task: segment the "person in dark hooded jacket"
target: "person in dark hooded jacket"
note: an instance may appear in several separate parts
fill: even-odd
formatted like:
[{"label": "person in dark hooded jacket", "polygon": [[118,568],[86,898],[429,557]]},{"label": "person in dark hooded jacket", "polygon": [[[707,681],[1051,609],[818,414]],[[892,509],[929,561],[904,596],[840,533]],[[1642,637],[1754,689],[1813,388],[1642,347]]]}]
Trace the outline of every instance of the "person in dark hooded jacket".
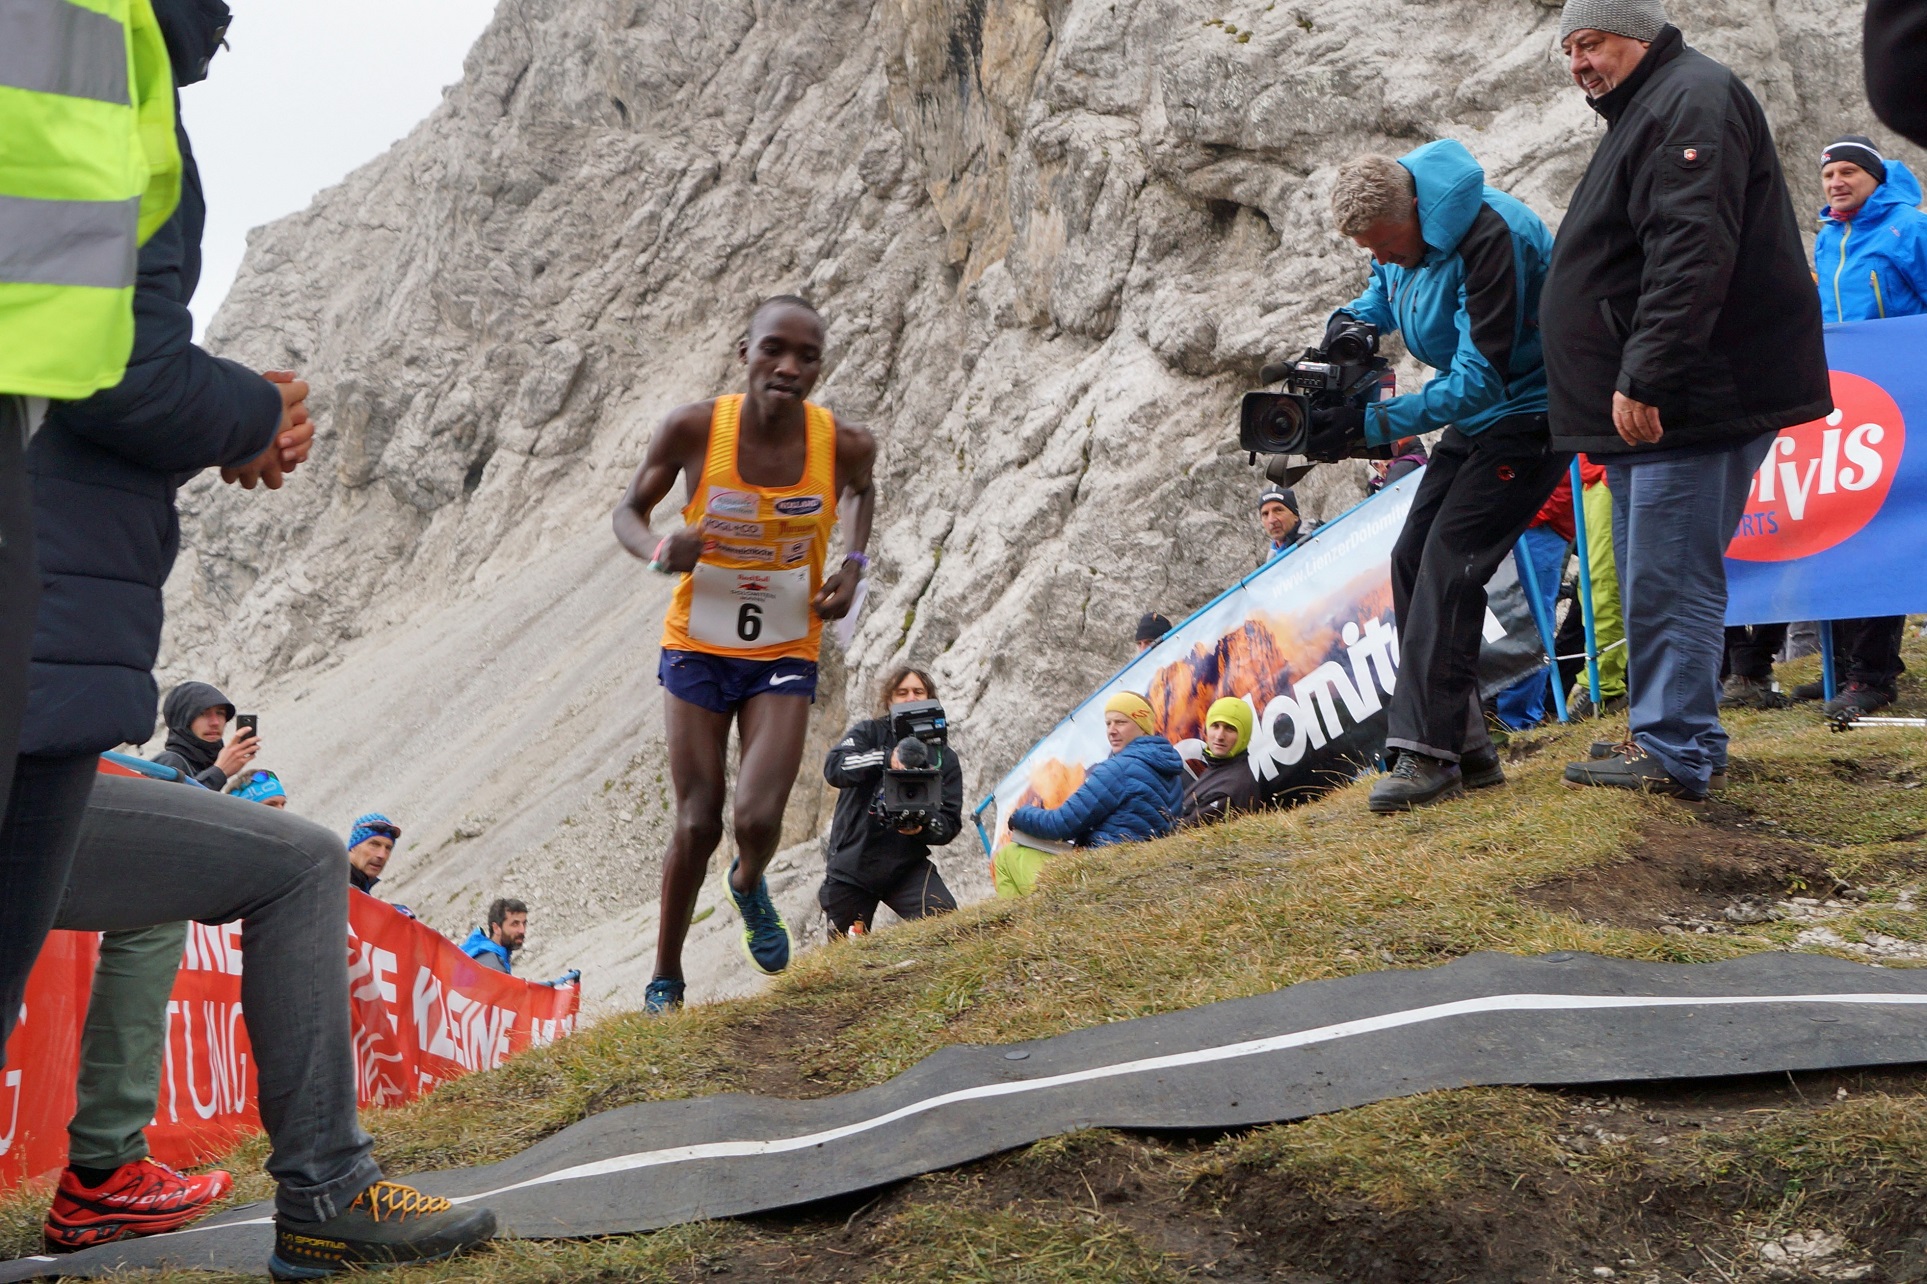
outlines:
[{"label": "person in dark hooded jacket", "polygon": [[1626,788],[1698,799],[1725,769],[1727,739],[1717,707],[1727,594],[1724,553],[1740,520],[1754,475],[1778,430],[1825,416],[1833,410],[1818,296],[1767,119],[1755,97],[1731,70],[1687,46],[1659,0],[1567,0],[1559,35],[1575,82],[1608,125],[1563,220],[1544,289],[1542,311],[1554,443],[1607,465],[1628,656],[1629,739],[1613,757],[1568,765],[1568,784]]},{"label": "person in dark hooded jacket", "polygon": [[163,703],[163,718],[168,729],[164,750],[150,760],[160,765],[172,767],[209,789],[224,790],[229,780],[255,757],[261,747],[257,736],[250,730],[237,734],[232,743],[222,743],[225,726],[235,718],[235,707],[218,689],[207,683],[185,682],[171,690]]},{"label": "person in dark hooded jacket", "polygon": [[1252,706],[1241,698],[1225,697],[1214,702],[1207,711],[1205,733],[1205,770],[1185,788],[1179,826],[1212,824],[1265,806],[1248,751],[1255,723]]},{"label": "person in dark hooded jacket", "polygon": [[[96,775],[100,752],[150,736],[157,690],[152,676],[163,620],[162,587],[179,546],[175,488],[199,470],[220,466],[225,480],[273,489],[307,457],[312,435],[301,382],[257,375],[194,347],[188,304],[198,277],[204,205],[177,103],[175,117],[184,172],[181,205],[138,254],[132,355],[121,383],[84,400],[57,404],[28,450],[41,595],[35,619],[29,696],[11,796],[0,834],[7,935],[0,978],[0,1039],[12,1028],[32,966],[49,929],[119,931],[184,920],[242,923],[242,987],[276,1198],[270,1275],[315,1279],[377,1260],[388,1265],[446,1255],[493,1236],[494,1216],[385,1181],[356,1115],[356,1068],[347,1003],[345,854],[338,838],[300,818],[173,782]],[[71,1198],[69,1228],[110,1239],[168,1228],[158,1212],[197,1216],[197,1197],[181,1176],[145,1162],[117,1168],[105,1188],[59,1191]],[[229,12],[221,0],[152,0],[178,85],[200,81],[225,34]]]}]

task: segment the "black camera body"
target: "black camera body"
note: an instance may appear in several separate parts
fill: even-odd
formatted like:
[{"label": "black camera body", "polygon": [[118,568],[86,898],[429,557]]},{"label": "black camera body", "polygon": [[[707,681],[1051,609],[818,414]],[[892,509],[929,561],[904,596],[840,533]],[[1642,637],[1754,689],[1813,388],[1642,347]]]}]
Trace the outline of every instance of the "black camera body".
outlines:
[{"label": "black camera body", "polygon": [[[1240,410],[1240,447],[1253,454],[1278,456],[1306,454],[1315,410],[1350,405],[1361,409],[1378,400],[1383,375],[1390,362],[1378,354],[1378,331],[1375,326],[1346,317],[1335,319],[1324,348],[1309,348],[1298,361],[1265,367],[1264,378],[1267,383],[1283,381],[1286,392],[1252,391],[1243,395]],[[1352,457],[1366,457],[1368,448],[1362,434],[1348,453]]]},{"label": "black camera body", "polygon": [[940,703],[928,700],[899,703],[891,706],[890,719],[894,758],[904,765],[887,767],[871,811],[879,823],[893,829],[926,826],[942,806],[941,755],[947,744],[947,721]]}]

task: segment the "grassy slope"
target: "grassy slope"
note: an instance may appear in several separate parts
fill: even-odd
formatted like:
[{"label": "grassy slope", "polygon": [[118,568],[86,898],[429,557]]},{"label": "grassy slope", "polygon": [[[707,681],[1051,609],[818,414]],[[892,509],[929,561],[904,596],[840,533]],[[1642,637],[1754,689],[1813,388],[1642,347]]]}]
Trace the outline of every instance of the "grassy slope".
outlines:
[{"label": "grassy slope", "polygon": [[[1640,959],[1698,961],[1791,944],[1803,925],[1776,921],[1706,935],[1654,929],[1637,912],[1591,921],[1523,888],[1605,879],[1642,851],[1754,846],[1858,884],[1868,899],[1827,926],[1853,942],[1865,931],[1927,942],[1927,915],[1895,909],[1897,893],[1927,870],[1927,734],[1899,729],[1830,735],[1808,710],[1732,716],[1734,784],[1712,809],[1559,785],[1559,769],[1599,727],[1515,736],[1510,786],[1405,819],[1367,816],[1360,786],[1299,810],[1053,865],[1041,894],[1022,903],[994,903],[807,955],[771,993],[654,1022],[622,1017],[403,1109],[367,1116],[391,1173],[496,1160],[598,1109],[730,1089],[810,1096],[882,1081],[947,1043],[1024,1039],[1387,966],[1430,966],[1473,950],[1584,950]],[[1436,1094],[1209,1141],[1082,1135],[899,1187],[877,1200],[592,1244],[515,1244],[407,1279],[687,1279],[727,1269],[735,1278],[927,1280],[1561,1278],[1611,1262],[1624,1278],[1715,1280],[1766,1253],[1761,1237],[1828,1226],[1903,1279],[1913,1223],[1870,1195],[1927,1185],[1927,1079],[1901,1074],[1705,1092],[1657,1089],[1609,1103],[1517,1089]],[[0,1205],[1,1248],[27,1251],[43,1204],[32,1192]],[[1900,711],[1927,710],[1920,683],[1908,675]],[[258,1174],[258,1143],[231,1161]],[[1927,671],[1927,648],[1910,641],[1911,667]],[[1773,892],[1827,895],[1828,887],[1779,886]]]}]

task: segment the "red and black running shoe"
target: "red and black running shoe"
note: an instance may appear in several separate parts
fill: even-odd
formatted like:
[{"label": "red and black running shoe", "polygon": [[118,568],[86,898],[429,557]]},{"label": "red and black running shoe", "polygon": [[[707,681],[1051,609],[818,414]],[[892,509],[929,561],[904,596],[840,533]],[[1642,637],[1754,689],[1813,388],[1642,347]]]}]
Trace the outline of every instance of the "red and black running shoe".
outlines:
[{"label": "red and black running shoe", "polygon": [[232,1187],[232,1174],[219,1170],[190,1177],[150,1158],[122,1165],[100,1187],[86,1187],[71,1169],[63,1171],[43,1230],[48,1252],[74,1252],[121,1239],[173,1231],[199,1218]]}]

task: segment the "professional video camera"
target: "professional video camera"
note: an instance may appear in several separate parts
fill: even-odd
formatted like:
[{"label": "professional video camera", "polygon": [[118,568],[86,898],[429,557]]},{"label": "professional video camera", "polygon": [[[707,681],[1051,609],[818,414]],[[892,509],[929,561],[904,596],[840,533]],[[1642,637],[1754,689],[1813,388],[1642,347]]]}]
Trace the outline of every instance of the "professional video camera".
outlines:
[{"label": "professional video camera", "polygon": [[1378,355],[1378,328],[1342,314],[1332,319],[1323,348],[1309,348],[1298,361],[1268,364],[1260,375],[1264,383],[1284,382],[1287,392],[1251,391],[1243,395],[1240,413],[1240,443],[1255,465],[1258,454],[1274,457],[1267,467],[1267,477],[1288,484],[1309,469],[1309,465],[1286,470],[1286,456],[1301,455],[1317,463],[1385,455],[1367,446],[1362,431],[1341,441],[1314,441],[1313,411],[1350,406],[1360,410],[1378,400],[1389,361]]},{"label": "professional video camera", "polygon": [[947,744],[947,721],[940,703],[925,699],[891,705],[890,718],[894,758],[903,765],[887,767],[872,810],[879,823],[897,829],[926,826],[942,806],[941,755]]}]

